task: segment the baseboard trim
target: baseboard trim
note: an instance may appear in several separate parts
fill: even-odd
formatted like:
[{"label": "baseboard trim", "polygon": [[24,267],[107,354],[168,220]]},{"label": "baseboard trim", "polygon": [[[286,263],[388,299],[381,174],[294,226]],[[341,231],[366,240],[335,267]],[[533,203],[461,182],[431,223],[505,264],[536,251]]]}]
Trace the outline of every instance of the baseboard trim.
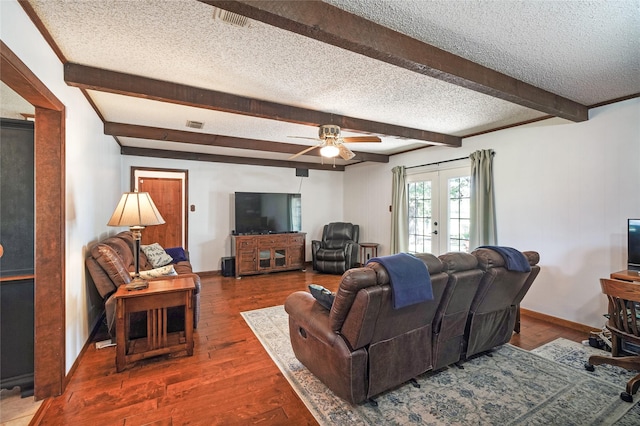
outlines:
[{"label": "baseboard trim", "polygon": [[38,408],[36,412],[30,421],[28,426],[36,426],[40,425],[44,417],[54,398],[55,397],[46,397],[43,401]]},{"label": "baseboard trim", "polygon": [[578,331],[583,332],[587,334],[594,331],[598,332],[602,330],[597,330],[590,326],[570,321],[552,316],[523,308],[522,307],[520,311],[522,316],[526,316],[548,322],[553,324],[572,329]]},{"label": "baseboard trim", "polygon": [[196,274],[202,278],[202,277],[206,277],[217,276],[221,275],[221,271],[219,270],[215,270],[213,271],[209,271],[195,272],[195,274]]},{"label": "baseboard trim", "polygon": [[80,360],[91,344],[93,344],[93,340],[101,325],[102,320],[106,314],[104,309],[94,320],[90,333],[81,350],[70,369],[63,379],[63,388],[62,392],[64,392],[71,378],[77,369],[79,364]]}]

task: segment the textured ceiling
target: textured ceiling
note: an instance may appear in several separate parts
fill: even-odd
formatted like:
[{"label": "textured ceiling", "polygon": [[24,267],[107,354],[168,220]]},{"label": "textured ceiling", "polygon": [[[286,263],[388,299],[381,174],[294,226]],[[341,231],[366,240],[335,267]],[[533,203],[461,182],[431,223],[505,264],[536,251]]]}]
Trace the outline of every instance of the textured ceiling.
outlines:
[{"label": "textured ceiling", "polygon": [[[216,17],[214,7],[199,1],[75,1],[41,0],[29,2],[67,62],[197,87],[295,107],[458,136],[463,136],[548,116],[546,113],[465,88],[254,20],[245,27],[233,26]],[[514,78],[586,106],[640,93],[640,0],[600,1],[442,1],[326,0],[334,6]],[[87,91],[105,121],[300,145],[300,150],[315,141],[288,137],[296,135],[314,138],[318,132],[314,127],[97,91]],[[120,145],[236,156],[285,160],[292,154],[157,141],[118,135]],[[349,144],[351,150],[388,155],[431,144],[424,140],[406,139],[377,133],[383,143]],[[206,123],[202,131],[184,127],[187,119]],[[320,157],[304,155],[295,160],[320,164]],[[361,131],[344,135],[367,134]]]},{"label": "textured ceiling", "polygon": [[35,112],[35,108],[4,83],[0,83],[0,117],[15,119],[24,119],[26,115],[33,115]]}]

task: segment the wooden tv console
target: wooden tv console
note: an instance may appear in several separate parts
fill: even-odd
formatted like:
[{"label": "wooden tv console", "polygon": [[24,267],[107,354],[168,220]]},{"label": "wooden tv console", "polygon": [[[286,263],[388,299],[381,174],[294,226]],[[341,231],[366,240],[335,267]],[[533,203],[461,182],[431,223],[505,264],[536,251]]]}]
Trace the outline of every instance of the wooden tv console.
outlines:
[{"label": "wooden tv console", "polygon": [[303,269],[305,261],[305,233],[284,233],[286,234],[233,235],[235,258],[235,274],[236,278],[246,275],[250,275],[282,271]]}]

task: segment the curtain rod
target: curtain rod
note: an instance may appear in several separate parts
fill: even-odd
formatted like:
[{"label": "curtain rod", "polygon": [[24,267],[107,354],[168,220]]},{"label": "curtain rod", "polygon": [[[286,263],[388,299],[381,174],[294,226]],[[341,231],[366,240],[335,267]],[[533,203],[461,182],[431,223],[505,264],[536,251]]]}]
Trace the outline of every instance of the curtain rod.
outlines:
[{"label": "curtain rod", "polygon": [[[437,165],[450,162],[462,160],[469,159],[469,156],[465,157],[457,158],[454,159],[446,160],[435,162],[418,165],[413,166],[405,167],[405,170],[419,167],[423,167],[433,165]],[[496,155],[494,151],[491,155],[492,157]]]},{"label": "curtain rod", "polygon": [[419,167],[423,167],[433,165],[439,165],[439,164],[468,159],[470,158],[468,157],[461,157],[463,158],[459,158],[447,160],[436,162],[429,163],[418,165],[413,166],[405,167],[405,170]]}]

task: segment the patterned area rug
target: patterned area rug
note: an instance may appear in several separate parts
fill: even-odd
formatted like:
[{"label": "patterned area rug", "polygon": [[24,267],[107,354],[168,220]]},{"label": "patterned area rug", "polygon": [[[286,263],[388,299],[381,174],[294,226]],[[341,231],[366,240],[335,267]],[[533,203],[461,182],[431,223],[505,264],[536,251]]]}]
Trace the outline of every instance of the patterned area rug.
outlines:
[{"label": "patterned area rug", "polygon": [[622,402],[619,396],[630,373],[613,367],[597,366],[594,373],[585,372],[583,365],[589,354],[597,350],[561,338],[531,352],[506,344],[487,356],[481,356],[464,364],[464,369],[453,367],[434,373],[427,373],[417,378],[420,388],[406,384],[376,397],[377,406],[367,403],[354,406],[337,397],[295,358],[289,342],[288,317],[281,305],[242,313],[244,318],[279,368],[316,419],[322,425],[404,425],[413,424],[446,425],[640,425],[640,411],[637,401],[632,404]]}]

